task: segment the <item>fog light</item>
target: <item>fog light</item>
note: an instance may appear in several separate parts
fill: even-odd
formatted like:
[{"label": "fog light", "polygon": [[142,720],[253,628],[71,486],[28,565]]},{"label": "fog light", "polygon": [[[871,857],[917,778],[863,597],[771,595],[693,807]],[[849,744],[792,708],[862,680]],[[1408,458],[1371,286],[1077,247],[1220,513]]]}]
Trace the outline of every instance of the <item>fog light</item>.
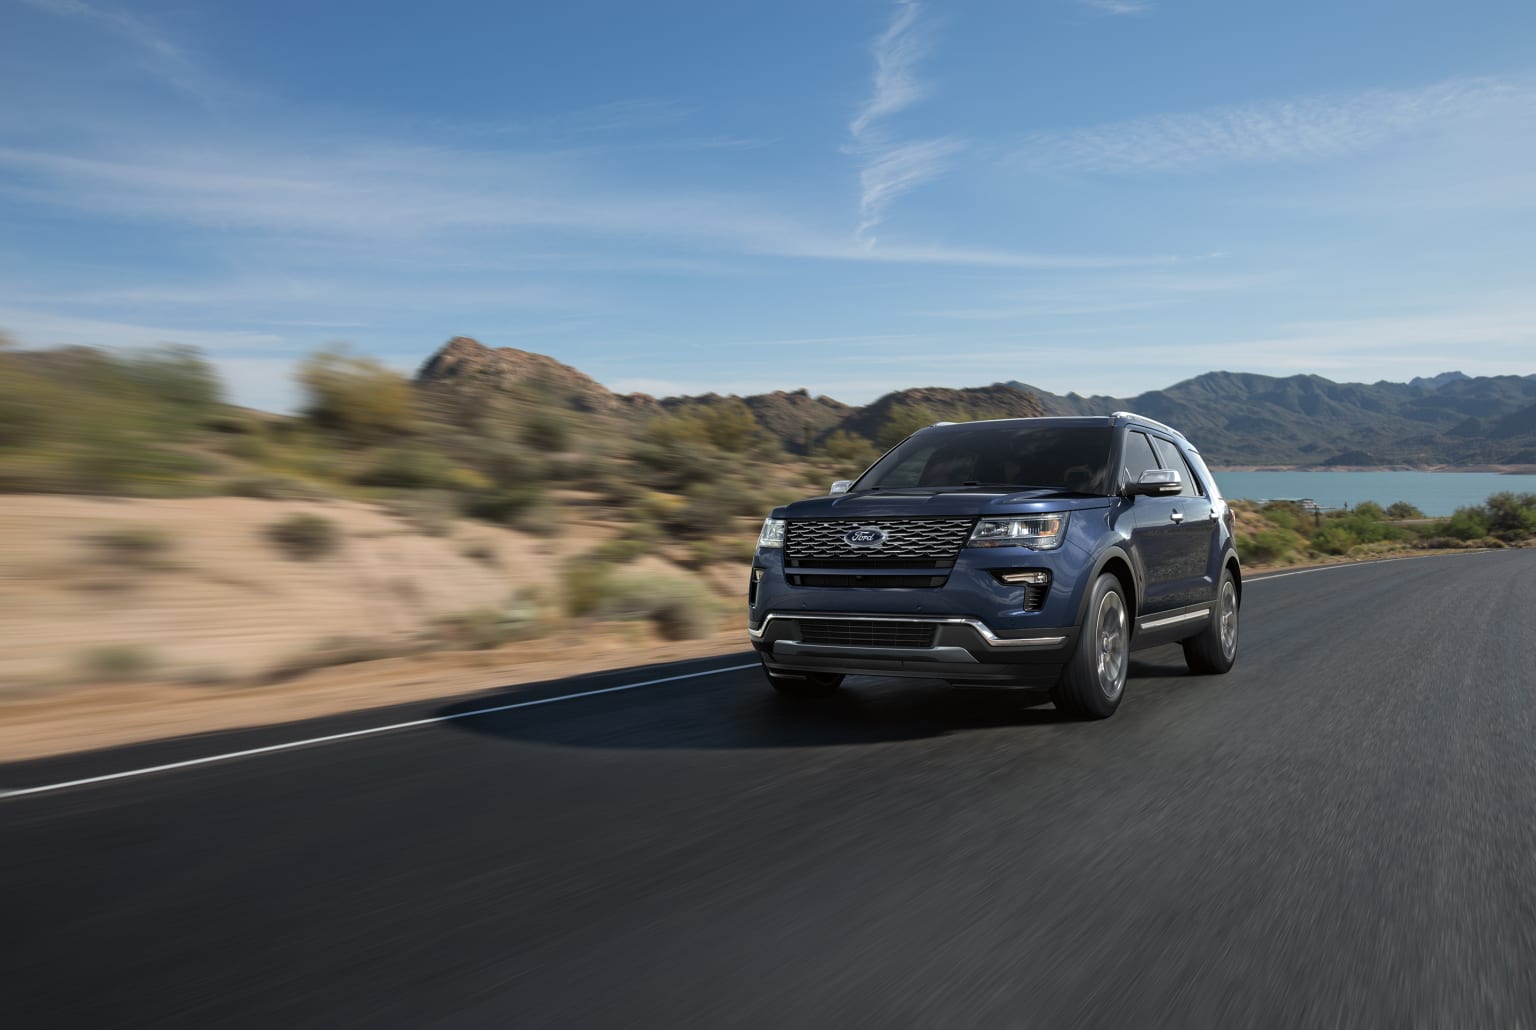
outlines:
[{"label": "fog light", "polygon": [[1036,586],[1043,586],[1049,583],[1050,575],[1048,571],[1040,570],[1021,570],[996,573],[998,577],[1005,584],[1024,584]]}]

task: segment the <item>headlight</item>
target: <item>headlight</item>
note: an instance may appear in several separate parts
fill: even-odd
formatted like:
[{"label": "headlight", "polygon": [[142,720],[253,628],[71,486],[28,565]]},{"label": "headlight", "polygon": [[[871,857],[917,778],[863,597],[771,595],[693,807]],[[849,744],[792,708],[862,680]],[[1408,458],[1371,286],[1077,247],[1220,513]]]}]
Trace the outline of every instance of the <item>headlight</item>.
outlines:
[{"label": "headlight", "polygon": [[781,519],[767,518],[763,523],[758,542],[758,548],[780,548],[784,546],[786,520]]},{"label": "headlight", "polygon": [[1054,549],[1060,547],[1065,535],[1069,513],[1062,513],[1002,519],[983,519],[975,527],[969,541],[969,546],[984,547],[1018,546],[1039,550]]}]

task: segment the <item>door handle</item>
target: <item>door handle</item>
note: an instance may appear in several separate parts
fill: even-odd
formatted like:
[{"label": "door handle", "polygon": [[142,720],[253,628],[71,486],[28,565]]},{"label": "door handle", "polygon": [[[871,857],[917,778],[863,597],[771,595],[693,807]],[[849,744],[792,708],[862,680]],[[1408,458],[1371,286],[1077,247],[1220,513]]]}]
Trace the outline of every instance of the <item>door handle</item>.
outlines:
[{"label": "door handle", "polygon": [[1184,517],[1182,513],[1176,510],[1171,513],[1170,519],[1175,523],[1182,523]]}]

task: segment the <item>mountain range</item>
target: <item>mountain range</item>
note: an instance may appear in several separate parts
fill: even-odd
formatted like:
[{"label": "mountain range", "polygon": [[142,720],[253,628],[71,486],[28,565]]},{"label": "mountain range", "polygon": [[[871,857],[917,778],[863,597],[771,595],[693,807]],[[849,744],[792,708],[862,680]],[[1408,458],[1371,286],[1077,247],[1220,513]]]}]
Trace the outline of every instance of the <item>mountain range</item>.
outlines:
[{"label": "mountain range", "polygon": [[683,414],[739,400],[790,453],[807,453],[840,432],[881,444],[892,426],[932,421],[1056,415],[1102,415],[1126,409],[1166,422],[1189,435],[1212,465],[1318,467],[1536,465],[1536,375],[1473,377],[1454,371],[1406,382],[1338,383],[1314,374],[1283,377],[1216,371],[1129,398],[1055,394],[1016,380],[969,388],[914,388],[886,394],[868,405],[854,406],[800,389],[733,398],[716,395],[658,398],[643,394],[616,394],[579,371],[546,356],[510,348],[491,348],[459,336],[441,347],[417,372],[416,385],[438,396],[479,404],[487,393],[530,392],[574,410],[624,422],[665,414]]}]

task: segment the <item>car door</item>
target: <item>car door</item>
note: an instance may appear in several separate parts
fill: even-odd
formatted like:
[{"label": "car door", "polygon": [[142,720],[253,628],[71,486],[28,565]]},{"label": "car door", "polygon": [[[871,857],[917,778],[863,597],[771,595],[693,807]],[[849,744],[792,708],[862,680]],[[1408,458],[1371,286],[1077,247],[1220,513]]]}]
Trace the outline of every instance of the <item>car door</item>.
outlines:
[{"label": "car door", "polygon": [[[1141,580],[1142,599],[1140,615],[1145,616],[1179,606],[1178,575],[1184,561],[1182,550],[1185,541],[1180,531],[1184,516],[1179,506],[1182,497],[1136,496],[1131,505],[1131,552]],[[1131,429],[1126,432],[1122,463],[1125,482],[1134,484],[1145,471],[1164,468],[1149,435],[1139,430]]]},{"label": "car door", "polygon": [[1195,474],[1175,442],[1149,433],[1162,468],[1175,470],[1181,476],[1182,488],[1178,496],[1170,498],[1169,524],[1166,528],[1165,551],[1168,607],[1175,608],[1198,604],[1211,600],[1216,585],[1211,575],[1213,566],[1212,555],[1217,531],[1216,512],[1202,482]]}]

